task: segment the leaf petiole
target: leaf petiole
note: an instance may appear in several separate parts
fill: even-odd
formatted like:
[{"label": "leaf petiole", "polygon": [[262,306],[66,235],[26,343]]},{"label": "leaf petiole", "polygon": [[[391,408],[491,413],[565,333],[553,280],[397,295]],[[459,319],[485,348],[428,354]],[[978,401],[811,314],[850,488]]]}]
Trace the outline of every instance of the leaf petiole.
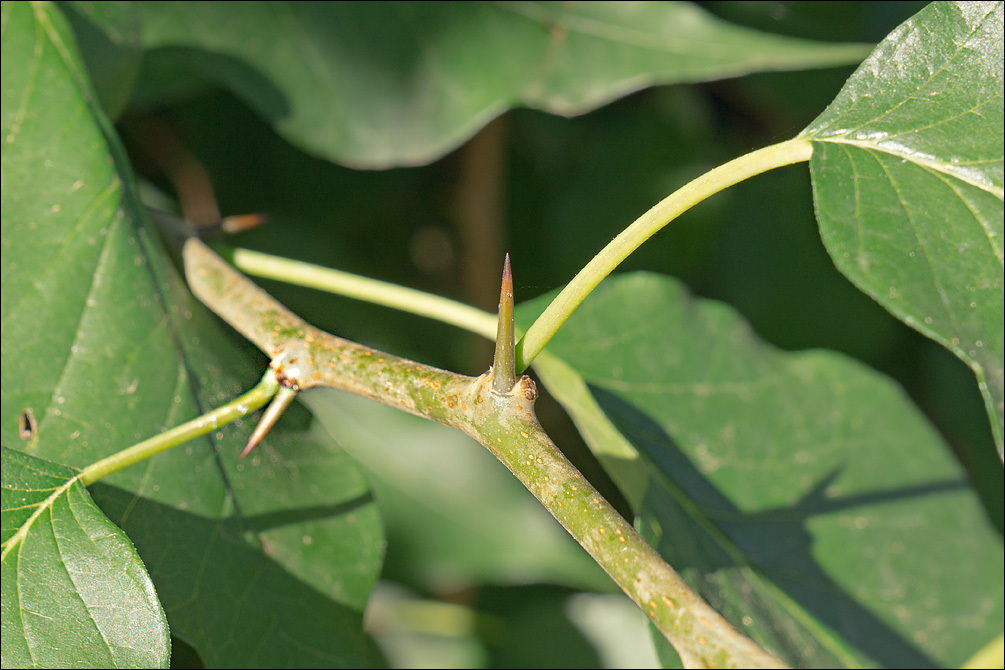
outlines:
[{"label": "leaf petiole", "polygon": [[300,261],[278,257],[252,250],[238,248],[221,252],[236,268],[249,275],[282,281],[290,284],[313,288],[426,317],[456,326],[490,339],[495,339],[497,327],[496,315],[449,299],[390,283]]},{"label": "leaf petiole", "polygon": [[724,164],[693,180],[654,206],[625,229],[590,261],[555,298],[539,316],[516,346],[516,368],[519,373],[530,365],[561,326],[596,286],[645,241],[681,214],[712,195],[746,179],[774,168],[809,160],[812,154],[812,145],[808,140],[797,138],[751,152]]},{"label": "leaf petiole", "polygon": [[236,399],[214,410],[121,451],[97,462],[83,469],[78,476],[84,486],[88,486],[117,471],[151,457],[156,454],[205,434],[250,414],[265,405],[278,392],[279,384],[273,371],[270,367],[254,389]]}]

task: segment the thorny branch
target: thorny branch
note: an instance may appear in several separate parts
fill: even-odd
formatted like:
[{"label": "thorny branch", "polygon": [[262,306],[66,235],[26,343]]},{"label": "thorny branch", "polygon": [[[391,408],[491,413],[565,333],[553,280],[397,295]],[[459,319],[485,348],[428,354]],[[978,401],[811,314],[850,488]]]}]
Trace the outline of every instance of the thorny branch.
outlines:
[{"label": "thorny branch", "polygon": [[[329,334],[306,323],[226,263],[195,236],[185,243],[183,254],[186,273],[193,294],[271,357],[271,366],[287,393],[272,402],[281,411],[298,390],[323,385],[349,391],[464,431],[489,449],[539,500],[638,605],[673,645],[688,667],[783,667],[779,661],[740,633],[687,586],[683,579],[650,547],[560,452],[539,424],[534,413],[535,384],[527,375],[517,379],[514,367],[512,324],[513,308],[512,279],[504,280],[500,308],[501,321],[493,369],[475,378],[463,376],[387,354]],[[276,417],[266,412],[265,426]]]},{"label": "thorny branch", "polygon": [[[303,321],[217,255],[190,232],[183,246],[183,261],[190,288],[199,299],[269,356],[271,367],[281,387],[259,423],[242,455],[249,453],[299,391],[314,386],[326,386],[351,392],[461,430],[485,446],[523,483],[656,625],[678,652],[686,667],[784,667],[781,662],[738,631],[709,605],[654,551],[565,457],[539,425],[534,410],[536,387],[528,376],[517,377],[512,274],[507,256],[503,274],[495,354],[492,368],[478,377],[463,376],[384,353],[327,333]],[[180,142],[163,142],[164,132],[151,152],[178,188],[191,188],[189,181],[176,170],[195,161]],[[185,153],[183,157],[165,164],[164,154]],[[212,196],[212,187],[199,191]]]}]

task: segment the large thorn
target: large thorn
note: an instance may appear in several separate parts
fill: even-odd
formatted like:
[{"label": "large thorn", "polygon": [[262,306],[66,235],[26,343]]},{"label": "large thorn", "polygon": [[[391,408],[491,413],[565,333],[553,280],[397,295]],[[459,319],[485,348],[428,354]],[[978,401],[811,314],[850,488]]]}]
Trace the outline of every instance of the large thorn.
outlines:
[{"label": "large thorn", "polygon": [[497,393],[508,394],[516,383],[514,340],[514,306],[513,283],[509,255],[506,254],[503,271],[498,317],[497,334],[493,365],[493,388]]}]

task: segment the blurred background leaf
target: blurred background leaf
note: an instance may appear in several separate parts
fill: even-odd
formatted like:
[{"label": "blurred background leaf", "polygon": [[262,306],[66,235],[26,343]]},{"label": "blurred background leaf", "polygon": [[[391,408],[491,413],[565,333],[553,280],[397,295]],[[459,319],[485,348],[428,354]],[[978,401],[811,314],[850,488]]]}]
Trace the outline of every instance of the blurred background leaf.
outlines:
[{"label": "blurred background leaf", "polygon": [[[600,591],[616,589],[615,585],[545,509],[480,444],[458,431],[343,392],[320,388],[305,394],[304,400],[343,447],[365,471],[386,521],[390,549],[384,576],[396,578],[414,588],[432,588],[434,592],[455,592],[470,589],[484,582],[515,584],[545,582]],[[411,435],[406,445],[400,435]]]},{"label": "blurred background leaf", "polygon": [[[554,2],[472,3],[414,2],[386,3],[202,3],[191,6],[161,2],[139,3],[149,67],[159,71],[193,68],[202,78],[225,87],[271,122],[281,134],[308,152],[354,167],[375,168],[428,163],[454,148],[510,106],[527,106],[565,115],[581,113],[653,84],[712,80],[757,71],[813,68],[858,61],[869,49],[862,45],[825,44],[765,34],[724,23],[689,3],[564,3]],[[137,96],[149,103],[163,103],[171,94],[141,83]]]},{"label": "blurred background leaf", "polygon": [[133,2],[92,1],[80,2],[62,2],[61,7],[74,33],[80,54],[102,107],[109,118],[117,119],[124,110],[130,99],[139,74],[143,54],[142,49],[139,19]]}]

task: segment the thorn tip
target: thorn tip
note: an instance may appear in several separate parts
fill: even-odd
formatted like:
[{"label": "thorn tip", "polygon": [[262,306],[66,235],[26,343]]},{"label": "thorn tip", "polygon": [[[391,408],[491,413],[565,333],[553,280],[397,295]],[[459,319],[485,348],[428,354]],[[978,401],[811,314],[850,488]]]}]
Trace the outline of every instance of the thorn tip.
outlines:
[{"label": "thorn tip", "polygon": [[492,371],[493,390],[505,394],[511,391],[516,382],[514,343],[514,299],[512,273],[509,254],[505,256],[501,286],[496,343]]},{"label": "thorn tip", "polygon": [[248,443],[240,455],[243,460],[261,441],[276,423],[278,419],[296,396],[297,390],[287,386],[281,386],[262,416],[249,439]]},{"label": "thorn tip", "polygon": [[253,214],[237,215],[225,217],[220,221],[220,228],[224,233],[233,234],[254,228],[268,222],[269,219],[267,215],[259,213],[251,213]]}]

